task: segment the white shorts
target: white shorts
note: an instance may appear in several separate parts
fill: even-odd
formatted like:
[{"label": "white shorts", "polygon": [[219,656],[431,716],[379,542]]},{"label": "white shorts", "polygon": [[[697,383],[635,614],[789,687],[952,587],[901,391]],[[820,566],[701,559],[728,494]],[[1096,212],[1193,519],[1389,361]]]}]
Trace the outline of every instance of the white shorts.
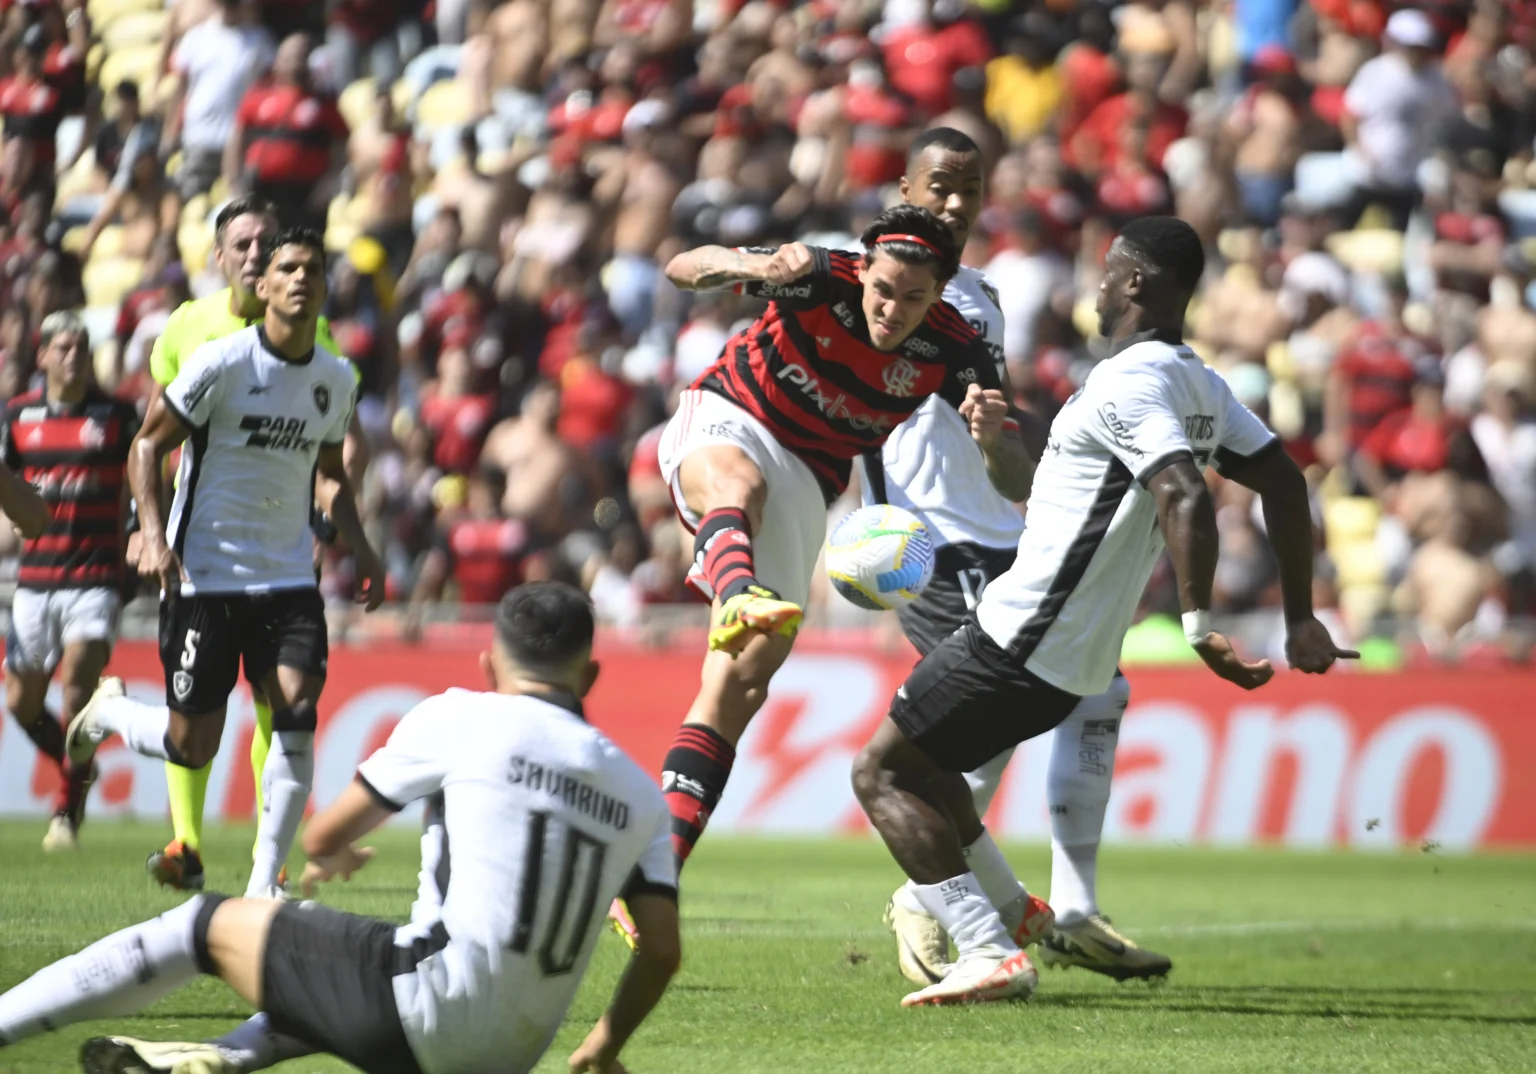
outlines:
[{"label": "white shorts", "polygon": [[51,675],[61,661],[66,646],[82,642],[105,641],[110,646],[116,639],[121,601],[118,592],[111,588],[36,590],[18,588],[14,594],[5,662],[7,668],[20,672],[41,672]]},{"label": "white shorts", "polygon": [[684,505],[679,476],[682,462],[693,450],[714,445],[731,445],[743,451],[762,472],[768,489],[760,531],[751,535],[756,577],[786,600],[804,606],[809,596],[812,575],[826,537],[827,507],[821,487],[807,464],[779,443],[763,424],[729,400],[713,392],[690,390],[682,393],[676,413],[665,428],[659,448],[659,463],[680,516],[691,532],[696,531],[701,519]]}]

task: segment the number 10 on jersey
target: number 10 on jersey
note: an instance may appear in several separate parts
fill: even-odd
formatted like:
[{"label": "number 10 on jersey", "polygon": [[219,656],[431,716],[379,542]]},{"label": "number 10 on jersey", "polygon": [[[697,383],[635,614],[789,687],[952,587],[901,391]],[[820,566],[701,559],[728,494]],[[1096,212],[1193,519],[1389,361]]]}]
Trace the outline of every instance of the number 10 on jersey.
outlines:
[{"label": "number 10 on jersey", "polygon": [[[508,949],[517,954],[527,954],[534,941],[534,932],[547,878],[554,880],[553,902],[536,949],[540,969],[545,977],[572,972],[585,942],[599,921],[596,915],[607,845],[578,829],[552,818],[548,811],[540,811],[529,814],[521,884],[516,917]],[[544,876],[546,841],[557,838],[564,828],[564,851],[554,878]]]}]

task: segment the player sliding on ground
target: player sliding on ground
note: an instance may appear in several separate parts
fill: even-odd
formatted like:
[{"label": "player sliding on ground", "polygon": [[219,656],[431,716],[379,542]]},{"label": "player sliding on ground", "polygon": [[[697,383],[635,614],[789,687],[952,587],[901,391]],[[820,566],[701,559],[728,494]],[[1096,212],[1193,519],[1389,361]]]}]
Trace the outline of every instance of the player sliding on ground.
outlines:
[{"label": "player sliding on ground", "polygon": [[[1047,792],[1052,838],[1050,905],[1020,887],[987,830],[965,849],[965,859],[1020,947],[1038,940],[1044,965],[1084,967],[1119,979],[1165,975],[1173,965],[1166,956],[1144,949],[1120,933],[1099,912],[1096,896],[1097,853],[1109,798],[1119,726],[1129,698],[1129,683],[1117,672],[1107,691],[1085,697],[1052,733]],[[926,526],[938,549],[934,577],[919,598],[897,612],[904,632],[921,655],[926,655],[960,627],[991,583],[1013,564],[1024,525],[1014,502],[1027,499],[1032,471],[1020,470],[999,480],[990,461],[974,448],[967,422],[947,402],[933,397],[894,432],[865,474],[864,501],[891,503],[913,512]],[[984,171],[980,148],[962,131],[939,127],[921,134],[913,141],[901,187],[905,201],[929,209],[951,229],[958,249],[963,249],[983,205]],[[939,980],[950,966],[948,935],[923,906],[911,881],[893,894],[885,916],[896,937],[900,972],[921,987]],[[945,288],[944,297],[986,339],[1006,389],[1003,316],[994,286],[977,270],[963,266]],[[978,816],[984,816],[1013,753],[1010,749],[968,775]],[[1017,415],[1034,458],[1044,450],[1045,425],[1026,415]]]},{"label": "player sliding on ground", "polygon": [[[310,511],[315,470],[337,485],[330,512],[355,554],[362,585],[359,597],[373,611],[383,600],[383,567],[364,536],[343,464],[343,443],[356,388],[350,363],[316,344],[316,322],[326,294],[324,247],[317,231],[294,227],[270,240],[258,292],[267,305],[262,323],[198,348],[150,410],[132,449],[128,474],[139,506],[142,535],[139,571],[161,584],[160,639],[167,705],[155,706],[124,697],[120,680],[108,679],[70,727],[67,746],[72,764],[89,764],[99,743],[115,732],[136,752],[194,769],[208,764],[220,744],[229,699],[241,669],[274,701],[273,733],[280,747],[269,752],[263,774],[264,801],[248,895],[280,894],[282,868],[304,812],[313,776],[313,743],[327,663],[327,624],[313,569]],[[184,443],[176,492],[167,526],[157,503],[163,459]]]},{"label": "player sliding on ground", "polygon": [[945,978],[904,998],[906,1006],[984,1001],[1029,994],[1037,972],[1006,929],[962,851],[983,833],[964,773],[1062,722],[1083,699],[1108,688],[1137,603],[1165,542],[1173,561],[1188,640],[1213,672],[1247,690],[1259,687],[1275,673],[1269,662],[1246,663],[1208,621],[1218,542],[1213,505],[1201,471],[1208,463],[1259,494],[1281,574],[1290,664],[1303,672],[1322,673],[1350,652],[1338,649],[1311,610],[1313,537],[1305,479],[1268,430],[1181,341],[1185,310],[1204,269],[1203,249],[1192,227],[1170,217],[1132,221],[1110,247],[1098,301],[1100,328],[1114,348],[1054,420],[1044,458],[1036,473],[1016,562],[986,592],[962,628],[926,655],[897,692],[888,715],[853,765],[855,793],[923,905],[953,939],[960,957]]},{"label": "player sliding on ground", "polygon": [[622,893],[647,939],[621,978],[609,1009],[568,1062],[571,1071],[622,1074],[618,1053],[662,996],[680,961],[675,873],[666,806],[652,778],[583,717],[581,700],[598,676],[592,659],[593,613],[586,596],[568,585],[536,582],[509,593],[498,609],[492,650],[480,658],[492,692],[452,690],[422,702],[402,719],[385,744],[360,766],[356,779],[306,830],[304,887],[357,872],[373,854],[353,844],[411,802],[427,799],[443,842],[424,839],[423,893],[410,924],[399,926],[306,903],[200,895],[150,921],[122,930],[42,970],[0,997],[0,1046],[85,1020],[127,1016],[207,973],[221,978],[261,1013],[217,1042],[196,1045],[100,1036],[83,1044],[80,1061],[88,1074],[235,1074],[326,1051],[371,1074],[520,1074],[533,1068],[555,1037],[591,957],[608,901]]},{"label": "player sliding on ground", "polygon": [[770,680],[790,652],[825,535],[827,505],[846,489],[854,458],[875,449],[932,394],[964,409],[983,451],[1004,469],[1030,466],[1023,445],[1010,425],[996,369],[981,338],[940,297],[959,265],[951,231],[927,210],[900,204],[880,214],[863,235],[863,257],[794,243],[771,251],[705,247],[677,256],[666,269],[669,279],[683,290],[736,289],[771,302],[755,323],[728,341],[720,358],[683,396],[660,444],[660,462],[684,522],[695,534],[695,575],[715,598],[701,687],[664,761],[663,784],[672,813],[674,846],[680,863],[688,857],[726,786],[737,742],[765,698]]},{"label": "player sliding on ground", "polygon": [[[215,218],[215,258],[228,286],[221,291],[184,303],[171,314],[148,362],[153,381],[151,403],[175,380],[183,365],[199,347],[260,323],[267,307],[257,288],[264,268],[263,249],[278,232],[277,214],[272,204],[259,197],[241,197],[222,208]],[[193,769],[167,762],[166,777],[173,833],[172,842],[148,856],[147,870],[159,883],[182,890],[202,890],[205,870],[200,856],[203,813],[212,764]],[[250,754],[258,816],[263,811],[263,774],[272,736],[272,708],[259,682],[250,682],[257,723]],[[360,489],[369,454],[354,408],[343,446],[343,464],[353,490]],[[319,346],[340,356],[325,316],[317,321],[316,341]],[[312,525],[323,540],[334,539],[335,530],[317,509],[312,516]],[[316,490],[318,503],[328,506],[337,486],[319,475]],[[137,552],[130,548],[130,560],[136,561]],[[361,376],[354,365],[354,379]]]}]

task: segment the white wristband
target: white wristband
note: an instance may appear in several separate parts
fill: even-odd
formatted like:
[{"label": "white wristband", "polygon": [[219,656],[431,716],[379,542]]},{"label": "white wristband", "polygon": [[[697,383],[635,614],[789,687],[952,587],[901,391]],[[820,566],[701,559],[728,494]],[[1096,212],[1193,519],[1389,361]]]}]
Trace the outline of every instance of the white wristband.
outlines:
[{"label": "white wristband", "polygon": [[1182,624],[1187,641],[1193,646],[1199,643],[1211,632],[1209,613],[1206,609],[1182,613]]}]

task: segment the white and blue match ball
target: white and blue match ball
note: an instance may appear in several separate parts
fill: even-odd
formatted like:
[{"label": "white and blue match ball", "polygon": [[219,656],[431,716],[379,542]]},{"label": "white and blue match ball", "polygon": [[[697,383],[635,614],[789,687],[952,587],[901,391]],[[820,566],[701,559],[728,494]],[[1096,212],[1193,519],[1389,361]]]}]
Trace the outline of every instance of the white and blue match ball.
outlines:
[{"label": "white and blue match ball", "polygon": [[901,508],[887,505],[873,505],[860,508],[843,518],[832,531],[826,553],[826,570],[833,587],[851,603],[870,610],[893,610],[915,600],[932,578],[935,560],[935,545],[927,528],[915,515]]}]

